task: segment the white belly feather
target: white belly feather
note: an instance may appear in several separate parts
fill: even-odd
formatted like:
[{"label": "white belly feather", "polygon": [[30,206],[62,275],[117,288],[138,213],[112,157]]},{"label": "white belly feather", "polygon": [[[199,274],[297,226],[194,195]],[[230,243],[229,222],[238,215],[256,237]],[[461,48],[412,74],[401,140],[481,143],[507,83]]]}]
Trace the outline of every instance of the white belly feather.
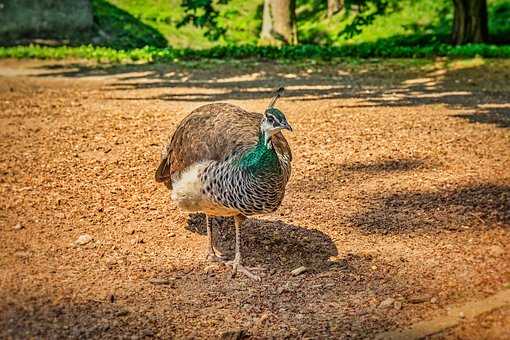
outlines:
[{"label": "white belly feather", "polygon": [[212,162],[207,161],[193,164],[185,170],[176,178],[172,180],[172,187],[171,198],[178,206],[181,210],[188,212],[203,212],[210,215],[225,216],[231,216],[239,214],[237,210],[220,205],[213,201],[202,191],[203,185],[201,179],[201,175],[207,166]]}]

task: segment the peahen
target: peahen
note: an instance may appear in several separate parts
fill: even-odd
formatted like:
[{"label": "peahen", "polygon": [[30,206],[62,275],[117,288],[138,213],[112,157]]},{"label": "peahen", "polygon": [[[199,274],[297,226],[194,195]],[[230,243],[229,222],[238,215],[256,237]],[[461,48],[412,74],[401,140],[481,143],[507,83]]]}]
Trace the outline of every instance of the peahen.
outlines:
[{"label": "peahen", "polygon": [[290,148],[281,130],[292,130],[284,114],[274,106],[284,89],[280,87],[263,115],[246,111],[239,107],[225,103],[208,104],[195,109],[179,124],[170,141],[163,150],[162,159],[155,175],[156,182],[164,182],[171,191],[171,198],[184,212],[205,212],[208,241],[208,261],[225,261],[215,250],[209,216],[233,216],[235,223],[235,260],[225,262],[233,267],[233,274],[240,272],[255,280],[260,280],[259,276],[254,274],[241,264],[240,239],[240,229],[247,216],[274,212],[281,204],[290,175],[292,157]]}]

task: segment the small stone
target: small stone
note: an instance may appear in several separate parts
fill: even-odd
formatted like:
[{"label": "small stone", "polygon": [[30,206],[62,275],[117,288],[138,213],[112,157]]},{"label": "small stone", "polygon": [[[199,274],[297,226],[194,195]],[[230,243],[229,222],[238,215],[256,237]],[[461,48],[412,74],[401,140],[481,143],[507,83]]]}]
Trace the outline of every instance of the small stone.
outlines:
[{"label": "small stone", "polygon": [[114,258],[109,258],[106,260],[106,264],[109,266],[112,266],[117,264],[117,260]]},{"label": "small stone", "polygon": [[154,332],[150,330],[146,329],[142,331],[143,336],[148,337],[154,337]]},{"label": "small stone", "polygon": [[489,247],[489,254],[495,257],[498,257],[505,254],[505,250],[501,247],[497,245],[492,245],[494,246]]},{"label": "small stone", "polygon": [[132,240],[131,239],[131,244],[134,245],[139,244],[143,244],[144,242],[145,241],[141,238],[136,238]]},{"label": "small stone", "polygon": [[168,285],[170,282],[170,280],[161,278],[153,278],[148,281],[151,283],[157,285]]},{"label": "small stone", "polygon": [[299,275],[307,271],[308,269],[308,268],[304,266],[300,266],[302,267],[299,267],[291,271],[291,273],[294,277],[295,276]]},{"label": "small stone", "polygon": [[168,237],[175,237],[176,235],[176,234],[172,232],[168,234]]},{"label": "small stone", "polygon": [[390,297],[384,300],[380,303],[379,308],[383,308],[384,309],[389,308],[395,303],[395,299],[394,299]]},{"label": "small stone", "polygon": [[460,318],[465,318],[465,316],[464,312],[460,312],[459,315]]},{"label": "small stone", "polygon": [[402,308],[402,302],[398,301],[395,301],[394,304],[394,308],[397,310],[401,310]]},{"label": "small stone", "polygon": [[208,274],[217,270],[218,268],[218,266],[213,264],[211,265],[209,265],[204,268],[204,271]]},{"label": "small stone", "polygon": [[117,317],[124,316],[128,315],[130,313],[126,310],[121,310],[115,313],[115,314]]},{"label": "small stone", "polygon": [[21,226],[21,223],[17,223],[13,228],[15,230],[20,230],[24,228],[22,224]]},{"label": "small stone", "polygon": [[417,295],[409,297],[408,300],[411,303],[416,304],[425,302],[430,301],[432,297],[428,294],[425,294],[421,295]]},{"label": "small stone", "polygon": [[221,335],[221,339],[224,340],[240,340],[245,338],[249,336],[245,330],[236,330],[234,331],[229,331],[225,332]]},{"label": "small stone", "polygon": [[16,251],[14,255],[21,258],[26,258],[30,257],[30,253],[27,251]]},{"label": "small stone", "polygon": [[277,288],[277,294],[281,295],[281,294],[287,290],[287,288],[285,286],[281,286]]},{"label": "small stone", "polygon": [[86,234],[83,234],[78,237],[78,238],[74,243],[74,244],[79,246],[88,244],[88,243],[92,241],[93,239],[90,235]]},{"label": "small stone", "polygon": [[432,297],[430,301],[432,304],[438,303],[436,302],[438,301],[436,297]]},{"label": "small stone", "polygon": [[377,266],[372,266],[371,269],[375,271],[376,269],[377,271]]},{"label": "small stone", "polygon": [[270,315],[267,313],[263,313],[259,318],[257,322],[260,324],[262,324],[268,319]]}]

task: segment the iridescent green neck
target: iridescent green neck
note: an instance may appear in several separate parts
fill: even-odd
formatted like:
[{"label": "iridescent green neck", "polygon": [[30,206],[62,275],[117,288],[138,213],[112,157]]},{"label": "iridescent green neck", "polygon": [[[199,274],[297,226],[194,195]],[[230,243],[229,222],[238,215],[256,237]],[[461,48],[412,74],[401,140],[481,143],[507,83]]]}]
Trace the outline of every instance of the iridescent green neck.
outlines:
[{"label": "iridescent green neck", "polygon": [[255,146],[244,153],[240,159],[239,162],[240,167],[254,174],[258,174],[263,172],[280,174],[281,170],[278,158],[269,138],[266,143],[264,132],[260,132],[258,142]]}]

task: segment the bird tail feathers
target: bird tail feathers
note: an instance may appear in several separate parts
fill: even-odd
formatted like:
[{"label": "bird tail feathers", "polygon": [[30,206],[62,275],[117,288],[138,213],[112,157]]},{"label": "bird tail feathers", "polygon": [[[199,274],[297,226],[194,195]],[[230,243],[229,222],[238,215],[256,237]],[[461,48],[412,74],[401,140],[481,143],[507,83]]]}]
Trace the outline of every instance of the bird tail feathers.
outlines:
[{"label": "bird tail feathers", "polygon": [[155,176],[155,177],[156,182],[165,182],[165,183],[171,190],[172,183],[171,185],[170,160],[169,158],[165,158],[163,159],[162,159],[160,164],[156,171]]}]

